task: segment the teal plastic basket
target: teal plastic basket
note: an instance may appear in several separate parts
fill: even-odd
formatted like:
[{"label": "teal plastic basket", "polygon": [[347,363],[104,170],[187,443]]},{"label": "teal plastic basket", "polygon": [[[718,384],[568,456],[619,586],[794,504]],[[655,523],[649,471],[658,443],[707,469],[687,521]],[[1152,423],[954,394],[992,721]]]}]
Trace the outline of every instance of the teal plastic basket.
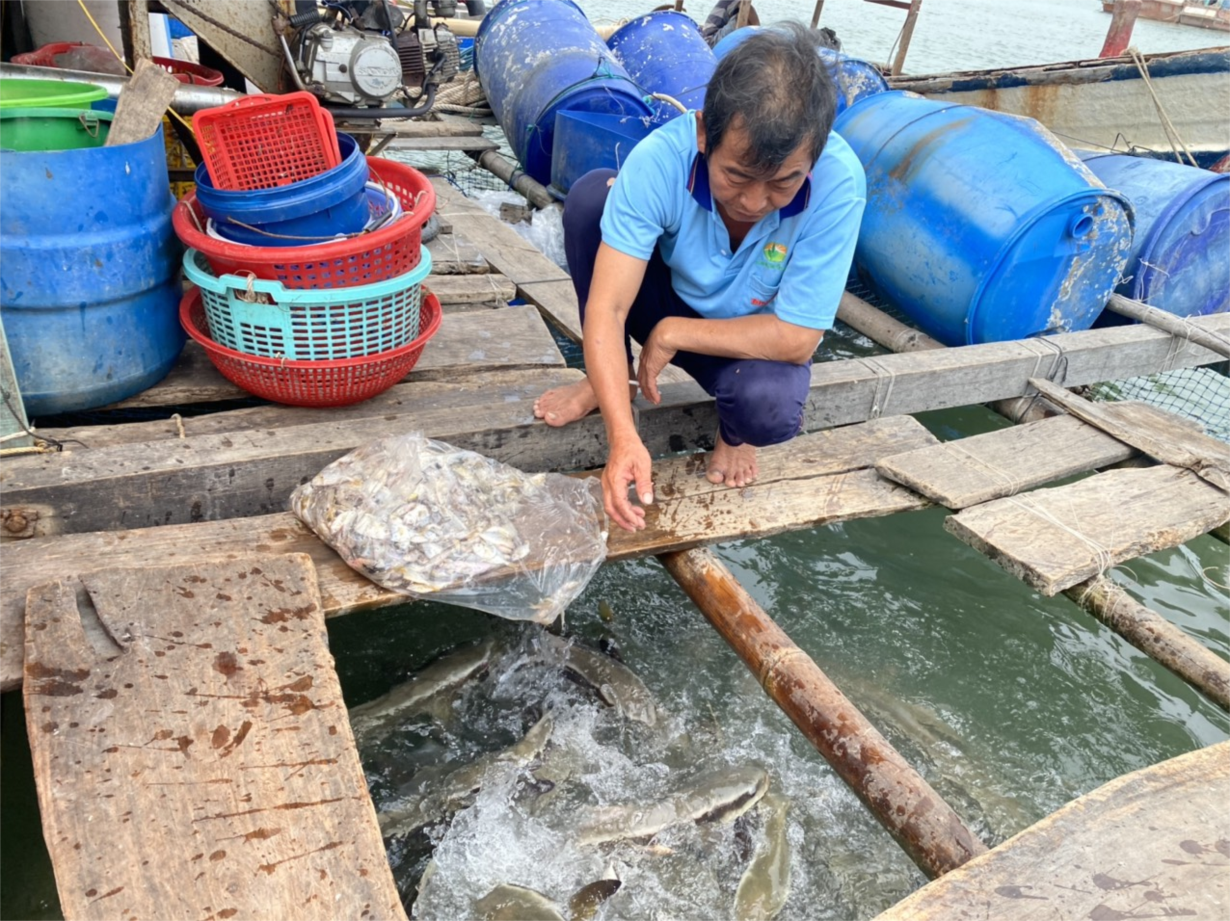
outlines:
[{"label": "teal plastic basket", "polygon": [[323,289],[290,289],[279,282],[232,274],[214,275],[203,253],[189,248],[182,261],[187,278],[200,289],[211,338],[220,345],[245,354],[285,360],[331,361],[373,355],[395,349],[414,340],[419,334],[421,287],[431,269],[431,253],[423,246],[419,264],[408,273],[368,285]]}]

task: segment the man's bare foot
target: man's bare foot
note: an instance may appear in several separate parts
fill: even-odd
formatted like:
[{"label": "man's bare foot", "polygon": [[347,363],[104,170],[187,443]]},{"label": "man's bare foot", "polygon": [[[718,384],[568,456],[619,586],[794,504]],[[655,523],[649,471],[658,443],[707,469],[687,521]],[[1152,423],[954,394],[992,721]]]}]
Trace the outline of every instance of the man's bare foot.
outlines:
[{"label": "man's bare foot", "polygon": [[706,476],[709,482],[740,488],[752,484],[758,475],[758,468],[755,447],[745,444],[735,447],[726,444],[719,433],[716,437],[715,448],[710,459]]},{"label": "man's bare foot", "polygon": [[[598,400],[589,380],[586,378],[574,383],[546,391],[535,402],[532,410],[535,417],[543,420],[549,425],[558,427],[572,423],[598,409]],[[630,398],[635,397],[636,385],[630,385]]]}]

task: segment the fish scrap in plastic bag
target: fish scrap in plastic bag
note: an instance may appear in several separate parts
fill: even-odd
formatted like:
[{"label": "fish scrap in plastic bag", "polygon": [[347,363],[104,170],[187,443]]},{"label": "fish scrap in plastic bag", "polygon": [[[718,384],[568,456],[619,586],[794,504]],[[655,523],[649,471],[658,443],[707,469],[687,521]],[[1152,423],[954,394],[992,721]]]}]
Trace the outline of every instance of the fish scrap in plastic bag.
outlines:
[{"label": "fish scrap in plastic bag", "polygon": [[551,624],[583,589],[606,557],[606,534],[599,481],[548,473],[530,474],[471,451],[459,449],[415,432],[386,438],[357,449],[330,464],[291,494],[290,509],[355,569],[390,591],[474,608],[509,619]]}]

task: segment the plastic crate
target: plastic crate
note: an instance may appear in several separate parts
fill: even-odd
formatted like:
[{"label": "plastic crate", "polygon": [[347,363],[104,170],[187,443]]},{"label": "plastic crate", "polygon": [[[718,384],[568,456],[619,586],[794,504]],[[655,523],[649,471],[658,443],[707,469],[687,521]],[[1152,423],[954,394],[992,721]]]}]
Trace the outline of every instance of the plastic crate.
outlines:
[{"label": "plastic crate", "polygon": [[200,251],[189,249],[183,261],[186,278],[200,289],[213,340],[239,353],[276,359],[317,361],[349,359],[389,351],[410,342],[418,333],[422,283],[431,270],[431,254],[425,251],[416,269],[404,275],[365,286],[318,290],[288,289],[280,283],[233,275],[214,276]]},{"label": "plastic crate", "polygon": [[288,94],[248,96],[222,106],[198,111],[193,117],[193,126],[202,155],[215,188],[226,190],[250,190],[274,188],[313,177],[340,164],[341,156],[332,117],[309,92],[296,92]]},{"label": "plastic crate", "polygon": [[255,247],[213,238],[207,234],[206,216],[192,193],[177,204],[172,215],[174,229],[183,243],[203,253],[215,274],[251,274],[258,278],[278,281],[292,289],[328,289],[368,284],[401,275],[417,267],[420,257],[422,228],[435,209],[435,191],[427,177],[410,166],[368,156],[369,179],[398,197],[404,212],[401,217],[373,231],[340,241],[299,247]]},{"label": "plastic crate", "polygon": [[350,405],[378,395],[402,380],[417,363],[427,342],[439,329],[442,313],[438,298],[424,289],[417,337],[397,349],[361,358],[322,362],[281,360],[245,355],[220,345],[213,340],[199,290],[193,288],[180,302],[180,321],[188,335],[200,344],[223,376],[253,395],[284,404],[313,407],[328,407]]}]

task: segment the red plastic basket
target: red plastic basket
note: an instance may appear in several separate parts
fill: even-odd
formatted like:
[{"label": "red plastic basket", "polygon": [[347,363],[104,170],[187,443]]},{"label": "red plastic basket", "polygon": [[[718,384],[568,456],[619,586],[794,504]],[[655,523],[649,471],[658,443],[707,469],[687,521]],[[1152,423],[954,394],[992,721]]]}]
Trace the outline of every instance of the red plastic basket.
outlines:
[{"label": "red plastic basket", "polygon": [[376,230],[344,240],[304,247],[254,247],[217,239],[205,233],[206,217],[193,191],[176,204],[172,216],[174,229],[183,243],[202,252],[216,275],[249,273],[258,278],[279,281],[288,288],[309,289],[364,285],[405,274],[419,264],[422,227],[436,208],[435,190],[428,178],[414,168],[393,161],[367,157],[370,181],[381,183],[398,196],[404,209],[402,218]]},{"label": "red plastic basket", "polygon": [[438,298],[424,288],[418,337],[409,343],[389,351],[359,358],[322,361],[294,361],[246,355],[217,344],[210,336],[199,289],[189,290],[180,303],[180,321],[188,334],[204,347],[210,360],[227,379],[254,395],[282,404],[312,407],[333,407],[354,404],[378,395],[394,385],[407,375],[417,362],[427,342],[439,329],[442,313]]},{"label": "red plastic basket", "polygon": [[281,187],[319,174],[339,165],[341,157],[332,115],[309,93],[301,91],[282,95],[259,95],[242,98],[222,106],[198,111],[193,117],[193,127],[205,164],[216,189],[242,191]]}]

